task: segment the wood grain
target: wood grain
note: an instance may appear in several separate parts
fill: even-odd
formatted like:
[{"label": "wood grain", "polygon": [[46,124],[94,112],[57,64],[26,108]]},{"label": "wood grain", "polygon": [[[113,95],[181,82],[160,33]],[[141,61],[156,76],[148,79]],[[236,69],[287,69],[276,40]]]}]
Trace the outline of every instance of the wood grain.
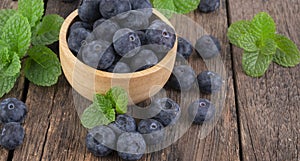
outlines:
[{"label": "wood grain", "polygon": [[[284,68],[276,64],[272,64],[266,74],[260,78],[252,78],[245,75],[242,70],[241,63],[242,50],[234,47],[232,51],[234,67],[238,105],[238,114],[240,118],[240,125],[242,148],[242,160],[288,160],[299,161],[300,129],[299,117],[300,109],[300,84],[299,65],[293,68]],[[246,19],[250,19],[257,13],[263,11],[267,12],[274,18],[277,25],[277,29],[278,33],[286,35],[294,41],[299,48],[300,44],[300,17],[299,13],[300,7],[300,0],[282,1],[243,0],[229,0],[230,23],[234,22],[238,20]]]}]

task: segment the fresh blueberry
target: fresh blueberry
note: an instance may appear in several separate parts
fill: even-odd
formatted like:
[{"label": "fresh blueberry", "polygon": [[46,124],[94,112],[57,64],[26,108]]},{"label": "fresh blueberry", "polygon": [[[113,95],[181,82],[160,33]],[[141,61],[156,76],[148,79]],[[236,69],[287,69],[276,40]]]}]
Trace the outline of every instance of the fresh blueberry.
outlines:
[{"label": "fresh blueberry", "polygon": [[203,71],[205,72],[201,72],[197,77],[199,88],[201,92],[206,94],[210,94],[218,92],[221,88],[223,83],[223,81],[220,75],[214,72],[210,71]]},{"label": "fresh blueberry", "polygon": [[151,108],[160,109],[160,112],[155,116],[152,118],[160,122],[165,126],[172,125],[170,124],[175,124],[176,122],[179,118],[181,114],[181,110],[179,106],[176,102],[169,98],[155,98],[151,104]]},{"label": "fresh blueberry", "polygon": [[208,35],[204,35],[196,41],[195,48],[199,56],[200,56],[204,59],[210,59],[220,54],[220,51],[221,49],[219,41],[215,37]]},{"label": "fresh blueberry", "polygon": [[90,34],[91,33],[87,30],[83,28],[77,28],[73,30],[72,29],[72,33],[71,31],[70,34],[68,38],[68,46],[75,56],[77,56],[78,53],[83,43]]},{"label": "fresh blueberry", "polygon": [[196,124],[201,124],[207,121],[209,121],[214,117],[215,113],[215,107],[209,100],[205,99],[201,99],[194,101],[189,107],[189,113],[190,117],[194,117],[193,123]]},{"label": "fresh blueberry", "polygon": [[125,63],[123,62],[117,62],[117,63],[112,65],[112,66],[107,69],[108,72],[117,73],[130,73],[131,71],[130,67]]},{"label": "fresh blueberry", "polygon": [[97,20],[93,23],[93,29],[95,29],[101,24],[107,20],[103,18],[101,18]]},{"label": "fresh blueberry", "polygon": [[103,17],[107,19],[112,18],[112,17],[124,12],[131,10],[131,5],[129,1],[130,0],[101,0],[99,8],[100,12]]},{"label": "fresh blueberry", "polygon": [[134,30],[138,30],[145,29],[149,26],[149,22],[148,17],[146,17],[144,13],[142,11],[136,10],[132,10],[127,12],[122,13],[117,16],[117,21],[119,25],[123,28],[128,28]]},{"label": "fresh blueberry", "polygon": [[172,28],[164,22],[160,20],[154,20],[151,24],[146,31],[146,35],[148,44],[151,44],[152,47],[154,52],[167,52],[171,49],[173,48],[176,38],[174,29]]},{"label": "fresh blueberry", "polygon": [[151,50],[146,49],[142,49],[141,51],[131,58],[130,63],[129,63],[132,70],[135,71],[140,68],[148,65],[154,65],[158,63],[158,59],[155,53]]},{"label": "fresh blueberry", "polygon": [[144,70],[145,70],[154,66],[154,64],[147,64],[149,65],[145,65],[135,70],[134,72],[138,72]]},{"label": "fresh blueberry", "polygon": [[114,34],[120,29],[120,27],[115,21],[111,20],[107,20],[103,22],[94,29],[92,33],[93,39],[93,40],[97,40],[100,39],[108,42],[112,42]]},{"label": "fresh blueberry", "polygon": [[106,126],[97,126],[95,127],[89,131],[86,137],[86,144],[87,148],[90,152],[96,156],[106,156],[110,154],[113,150],[117,141],[117,138],[113,130]]},{"label": "fresh blueberry", "polygon": [[119,136],[117,143],[117,148],[118,154],[122,159],[127,160],[131,160],[129,161],[135,160],[139,160],[143,155],[146,151],[146,144],[144,139],[142,135],[136,132],[134,133],[123,133],[123,134]]},{"label": "fresh blueberry", "polygon": [[148,0],[129,0],[131,4],[133,10],[139,10],[144,12],[148,17],[149,18],[152,14],[152,7],[153,9],[151,2]]},{"label": "fresh blueberry", "polygon": [[5,124],[4,125],[1,131],[0,140],[0,145],[9,150],[13,150],[14,149],[23,143],[23,141],[25,133],[23,127],[19,124],[21,123],[14,122],[10,122]]},{"label": "fresh blueberry", "polygon": [[73,23],[70,27],[69,32],[72,33],[75,29],[79,28],[83,28],[87,30],[92,30],[92,26],[88,23],[81,21],[77,21]]},{"label": "fresh blueberry", "polygon": [[198,5],[198,10],[201,12],[207,13],[212,12],[219,8],[220,4],[220,0],[201,0],[199,6]]},{"label": "fresh blueberry", "polygon": [[177,65],[179,66],[175,66],[171,75],[167,83],[167,86],[179,91],[186,91],[190,90],[194,83],[196,79],[196,75],[193,69],[188,65]]},{"label": "fresh blueberry", "polygon": [[147,144],[151,145],[160,143],[164,138],[164,133],[163,126],[159,121],[152,119],[145,119],[140,121],[138,127],[138,132],[142,134]]},{"label": "fresh blueberry", "polygon": [[185,59],[189,59],[187,58],[192,54],[193,50],[193,45],[192,47],[191,42],[186,39],[182,38],[183,37],[178,37],[178,41],[177,54],[178,54],[182,55]]},{"label": "fresh blueberry", "polygon": [[113,38],[113,42],[114,48],[119,55],[125,58],[127,58],[131,57],[135,55],[139,52],[141,44],[140,40],[137,34],[132,30],[127,28],[124,28],[119,30],[114,34]]},{"label": "fresh blueberry", "polygon": [[109,43],[101,40],[97,40],[86,44],[81,47],[78,55],[78,59],[82,61],[84,63],[96,69],[102,70],[106,69],[111,66],[114,60],[114,54],[111,48],[110,47]]},{"label": "fresh blueberry", "polygon": [[83,0],[82,4],[78,7],[78,15],[82,21],[91,23],[100,18],[101,18],[101,15],[99,11],[99,5],[101,0]]},{"label": "fresh blueberry", "polygon": [[108,126],[112,129],[113,129],[116,134],[119,135],[125,132],[136,132],[136,123],[133,117],[130,116],[125,114],[121,114],[123,115],[118,115],[115,121],[115,122],[109,124]]},{"label": "fresh blueberry", "polygon": [[27,112],[27,108],[25,104],[21,101],[15,98],[6,98],[8,99],[4,99],[0,104],[0,123],[3,122],[1,123],[17,122],[22,123],[24,120],[26,116]]}]

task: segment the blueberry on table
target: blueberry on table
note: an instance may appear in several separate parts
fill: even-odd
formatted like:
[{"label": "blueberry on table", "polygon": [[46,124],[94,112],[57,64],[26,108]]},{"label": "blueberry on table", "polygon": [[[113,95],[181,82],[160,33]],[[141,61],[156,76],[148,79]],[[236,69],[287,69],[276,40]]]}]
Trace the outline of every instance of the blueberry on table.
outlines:
[{"label": "blueberry on table", "polygon": [[129,60],[130,63],[129,63],[132,70],[135,71],[140,68],[148,65],[154,65],[158,63],[158,59],[155,53],[151,50],[145,49],[143,49]]},{"label": "blueberry on table", "polygon": [[93,35],[93,40],[97,40],[100,39],[111,43],[113,39],[114,34],[120,29],[120,27],[115,21],[108,19],[110,20],[107,20],[98,25],[94,30],[93,28],[92,37]]},{"label": "blueberry on table", "polygon": [[25,135],[24,128],[19,124],[21,123],[14,122],[10,122],[5,124],[4,125],[1,131],[0,136],[0,145],[7,149],[8,150],[12,150],[14,149],[23,143],[23,140]]},{"label": "blueberry on table", "polygon": [[169,98],[155,98],[151,104],[151,108],[159,109],[160,111],[157,115],[152,118],[158,121],[164,125],[165,126],[171,125],[176,123],[176,122],[179,118],[181,114],[181,110],[179,106],[176,102]]},{"label": "blueberry on table", "polygon": [[197,77],[197,79],[200,91],[205,94],[210,94],[218,92],[221,88],[223,83],[223,81],[220,75],[217,73],[210,71],[202,71]]},{"label": "blueberry on table", "polygon": [[196,79],[196,75],[193,69],[188,65],[177,65],[179,66],[175,66],[171,75],[166,85],[167,87],[171,87],[173,89],[180,91],[186,91],[190,90],[194,83]]},{"label": "blueberry on table", "polygon": [[164,137],[164,133],[163,126],[159,121],[152,119],[145,119],[140,121],[138,127],[138,132],[145,135],[143,135],[143,136],[147,144],[152,145],[157,144],[163,141]]},{"label": "blueberry on table", "polygon": [[123,115],[118,115],[115,121],[115,122],[109,124],[108,126],[112,129],[114,130],[114,131],[117,135],[121,135],[122,133],[129,132],[136,132],[136,123],[133,117],[130,116],[125,114],[121,114]]},{"label": "blueberry on table", "polygon": [[83,43],[86,39],[89,35],[90,37],[90,32],[84,28],[78,28],[71,30],[70,34],[68,38],[68,46],[75,56],[77,56],[77,54],[78,54],[81,47]]},{"label": "blueberry on table", "polygon": [[193,47],[190,41],[181,37],[178,37],[178,40],[177,53],[178,54],[182,55],[185,59],[188,59],[190,55],[191,55],[193,51]]},{"label": "blueberry on table", "polygon": [[131,10],[131,5],[129,1],[130,0],[101,0],[99,7],[99,8],[101,14],[104,18],[108,19],[121,13]]},{"label": "blueberry on table", "polygon": [[204,35],[196,41],[195,48],[199,56],[203,58],[204,59],[210,59],[220,54],[221,48],[220,43],[217,38],[214,37],[210,35]]},{"label": "blueberry on table", "polygon": [[89,23],[93,22],[98,19],[101,18],[101,15],[99,11],[99,5],[101,0],[83,0],[81,5],[78,8],[78,15],[81,20],[85,22],[89,22]]},{"label": "blueberry on table", "polygon": [[21,101],[15,98],[6,98],[8,99],[4,99],[0,104],[0,123],[18,122],[21,123],[23,122],[26,116],[27,112],[27,107],[24,102]]},{"label": "blueberry on table", "polygon": [[116,145],[117,138],[113,130],[111,129],[107,126],[104,126],[100,125],[102,126],[97,126],[90,130],[87,135],[86,138],[86,144],[87,148],[93,155],[98,156],[106,156],[110,154],[113,150],[111,150],[115,148],[115,143]]},{"label": "blueberry on table", "polygon": [[200,98],[202,99],[200,99],[195,101],[191,103],[191,105],[189,107],[189,113],[190,117],[191,117],[195,116],[193,122],[195,124],[201,124],[205,122],[209,121],[214,117],[215,113],[215,107],[209,100]]},{"label": "blueberry on table", "polygon": [[207,13],[212,12],[219,8],[220,4],[220,0],[201,0],[199,6],[198,5],[198,10],[201,12]]},{"label": "blueberry on table", "polygon": [[117,148],[118,154],[122,159],[131,161],[140,159],[142,157],[146,150],[146,145],[145,141],[143,137],[140,133],[134,132],[136,133],[124,133],[119,136],[117,143]]}]

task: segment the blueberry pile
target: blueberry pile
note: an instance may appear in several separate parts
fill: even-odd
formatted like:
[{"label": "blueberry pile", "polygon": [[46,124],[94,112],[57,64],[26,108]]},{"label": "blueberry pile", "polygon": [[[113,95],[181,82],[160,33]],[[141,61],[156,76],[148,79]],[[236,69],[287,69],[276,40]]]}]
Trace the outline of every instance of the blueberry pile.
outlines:
[{"label": "blueberry pile", "polygon": [[24,129],[21,125],[23,122],[27,113],[27,108],[25,104],[21,101],[15,98],[8,98],[3,100],[0,104],[0,123],[2,124],[2,128],[0,132],[0,145],[5,148],[9,150],[13,150],[14,149],[23,143],[24,136],[25,134]]},{"label": "blueberry pile", "polygon": [[[80,20],[73,23],[69,28],[68,45],[70,49],[79,60],[93,68],[104,71],[118,73],[128,73],[143,70],[151,67],[157,64],[175,44],[176,37],[174,29],[161,20],[152,13],[152,6],[149,0],[83,0],[81,5],[78,8],[78,15]],[[185,51],[189,51],[190,47],[181,51],[186,55]]]}]

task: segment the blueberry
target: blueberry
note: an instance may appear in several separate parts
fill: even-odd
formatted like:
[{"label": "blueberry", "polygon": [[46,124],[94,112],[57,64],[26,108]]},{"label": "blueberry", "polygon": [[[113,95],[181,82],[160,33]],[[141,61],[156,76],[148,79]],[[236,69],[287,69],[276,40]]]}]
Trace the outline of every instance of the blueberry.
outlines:
[{"label": "blueberry", "polygon": [[17,122],[22,123],[24,120],[26,116],[27,112],[27,108],[25,104],[21,101],[15,98],[6,98],[8,99],[4,99],[0,104],[0,123],[3,122],[1,123]]},{"label": "blueberry", "polygon": [[147,64],[149,65],[145,65],[135,70],[134,72],[138,72],[144,70],[145,70],[154,66],[154,64]]},{"label": "blueberry", "polygon": [[155,98],[151,104],[151,108],[160,109],[160,112],[155,116],[152,118],[160,122],[165,126],[172,125],[170,124],[175,124],[178,119],[179,119],[181,112],[181,110],[179,106],[176,102],[169,98]]},{"label": "blueberry", "polygon": [[207,13],[212,12],[219,8],[220,4],[220,0],[201,0],[199,6],[198,5],[198,10],[201,12]]},{"label": "blueberry", "polygon": [[159,122],[153,119],[145,119],[140,121],[138,127],[138,132],[141,132],[139,133],[144,134],[143,136],[147,144],[151,145],[160,143],[164,138],[164,134],[163,125]]},{"label": "blueberry", "polygon": [[189,115],[192,117],[194,117],[193,123],[196,124],[201,124],[207,121],[209,121],[214,117],[215,113],[215,107],[209,100],[205,99],[201,99],[194,101],[189,107]]},{"label": "blueberry", "polygon": [[145,30],[139,30],[135,31],[135,32],[138,36],[141,42],[141,46],[148,44],[147,43],[147,39],[145,34]]},{"label": "blueberry", "polygon": [[0,145],[9,150],[13,150],[14,149],[23,143],[23,141],[25,133],[23,127],[19,124],[21,123],[14,122],[10,122],[5,124],[4,125],[1,131],[0,140]]},{"label": "blueberry", "polygon": [[139,52],[141,44],[140,40],[137,34],[132,30],[127,28],[124,28],[119,30],[114,34],[113,38],[113,42],[114,48],[119,55],[123,57],[127,58],[131,57],[135,55]]},{"label": "blueberry", "polygon": [[129,63],[132,70],[135,71],[140,68],[148,65],[154,65],[158,63],[158,59],[155,53],[151,50],[146,49],[142,49],[141,51],[131,58],[130,63]]},{"label": "blueberry", "polygon": [[179,91],[186,91],[190,90],[194,83],[196,79],[196,75],[194,71],[190,66],[186,65],[178,65],[180,66],[175,66],[171,75],[166,85],[168,85],[167,86]]},{"label": "blueberry", "polygon": [[177,54],[178,54],[182,55],[185,59],[189,59],[187,58],[192,54],[193,50],[193,45],[192,47],[191,42],[186,39],[182,38],[183,37],[178,37],[178,41]]},{"label": "blueberry", "polygon": [[81,21],[77,21],[73,23],[70,27],[69,32],[72,33],[75,29],[79,28],[83,28],[87,30],[92,30],[92,26],[88,23]]},{"label": "blueberry", "polygon": [[117,63],[112,65],[112,66],[107,69],[108,72],[117,73],[130,73],[131,71],[130,67],[125,63],[123,62],[117,62]]},{"label": "blueberry", "polygon": [[142,11],[136,10],[133,10],[119,14],[116,18],[119,25],[123,28],[128,28],[134,30],[138,30],[145,29],[149,26],[149,22],[148,18]]},{"label": "blueberry", "polygon": [[87,148],[90,152],[96,156],[106,156],[110,154],[113,150],[111,150],[115,148],[115,143],[116,145],[117,138],[113,130],[106,126],[97,126],[95,127],[89,131],[86,137],[86,144]]},{"label": "blueberry", "polygon": [[123,134],[119,136],[117,143],[117,148],[118,154],[122,159],[127,160],[137,160],[141,158],[146,151],[146,145],[145,141],[142,136],[142,135],[136,132],[137,133],[123,133]]},{"label": "blueberry", "polygon": [[94,40],[100,39],[105,41],[112,42],[114,34],[120,29],[120,27],[115,21],[109,20],[107,20],[103,22],[94,29],[92,33],[93,37],[93,41]]},{"label": "blueberry", "polygon": [[83,0],[82,4],[78,7],[78,15],[82,21],[87,22],[93,22],[98,19],[101,18],[101,15],[99,11],[99,5],[101,0]]},{"label": "blueberry", "polygon": [[173,48],[176,38],[174,29],[172,28],[164,22],[160,20],[154,20],[151,24],[146,31],[146,35],[148,44],[151,44],[153,51],[158,52],[167,52],[171,49]]},{"label": "blueberry", "polygon": [[68,38],[68,46],[75,56],[77,56],[78,53],[84,41],[90,34],[91,33],[87,30],[83,28],[77,28],[73,30],[72,29]]},{"label": "blueberry", "polygon": [[99,8],[101,14],[104,18],[108,19],[121,13],[131,10],[131,5],[129,1],[130,0],[101,0]]},{"label": "blueberry", "polygon": [[148,0],[129,0],[131,4],[133,10],[139,10],[144,12],[148,17],[149,18],[152,14],[152,7],[153,9],[151,2]]},{"label": "blueberry", "polygon": [[125,132],[136,132],[136,123],[133,117],[130,116],[125,114],[121,114],[123,115],[118,115],[115,121],[115,122],[112,123],[108,125],[111,129],[113,129],[116,134],[119,135]]},{"label": "blueberry", "polygon": [[106,19],[102,18],[101,18],[97,20],[93,23],[93,29],[97,28],[99,25],[106,21]]},{"label": "blueberry", "polygon": [[114,55],[110,48],[110,47],[109,43],[101,40],[97,40],[86,44],[81,47],[78,55],[78,59],[82,61],[84,63],[96,69],[103,70],[111,66],[114,60]]},{"label": "blueberry", "polygon": [[220,54],[220,51],[221,49],[219,41],[215,37],[208,35],[204,35],[196,41],[195,48],[199,56],[200,56],[204,59],[210,59]]},{"label": "blueberry", "polygon": [[223,82],[223,81],[220,75],[214,72],[210,71],[203,71],[205,72],[201,72],[197,77],[199,88],[202,93],[209,94],[217,92],[221,89]]}]

